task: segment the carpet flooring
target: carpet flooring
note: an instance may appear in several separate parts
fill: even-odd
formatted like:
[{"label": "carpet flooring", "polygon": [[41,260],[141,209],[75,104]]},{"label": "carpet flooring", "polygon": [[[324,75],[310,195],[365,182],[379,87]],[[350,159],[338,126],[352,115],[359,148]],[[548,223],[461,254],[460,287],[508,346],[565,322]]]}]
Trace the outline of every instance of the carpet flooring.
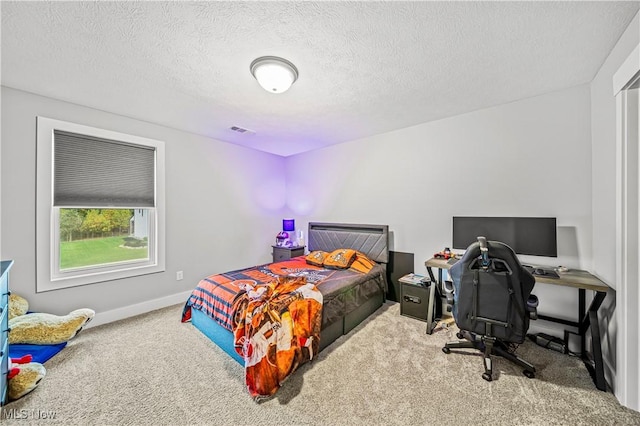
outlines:
[{"label": "carpet flooring", "polygon": [[538,371],[535,379],[526,378],[518,367],[500,358],[494,361],[494,382],[482,380],[482,358],[474,352],[445,354],[440,350],[446,341],[455,339],[455,327],[445,328],[431,335],[425,335],[425,323],[399,315],[399,304],[388,302],[348,335],[340,338],[287,380],[274,398],[257,403],[250,399],[244,388],[242,367],[225,354],[189,323],[180,323],[181,306],[177,305],[121,321],[85,330],[58,355],[46,363],[47,375],[34,392],[3,407],[2,422],[8,424],[123,425],[410,425],[418,424],[495,425],[565,424],[569,425],[640,424],[640,413],[621,407],[612,393],[596,390],[586,369],[579,359],[542,348],[528,341],[519,347],[518,354],[534,364]]}]

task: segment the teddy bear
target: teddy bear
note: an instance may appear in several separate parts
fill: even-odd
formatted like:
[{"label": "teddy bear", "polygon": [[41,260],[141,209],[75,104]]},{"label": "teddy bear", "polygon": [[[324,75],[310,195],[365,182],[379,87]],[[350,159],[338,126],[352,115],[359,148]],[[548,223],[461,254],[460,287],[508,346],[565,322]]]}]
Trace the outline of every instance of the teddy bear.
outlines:
[{"label": "teddy bear", "polygon": [[[9,297],[9,344],[52,345],[64,343],[75,337],[94,316],[96,312],[87,308],[75,310],[64,316],[60,316],[44,313],[28,313],[29,304],[25,298],[13,293]],[[8,396],[11,401],[18,399],[35,389],[46,374],[46,369],[41,363],[33,362],[32,355],[26,355],[19,358],[12,358],[8,374]]]},{"label": "teddy bear", "polygon": [[7,374],[8,384],[8,397],[10,401],[18,399],[34,390],[46,374],[46,368],[40,363],[32,362],[32,355],[26,355],[19,358],[11,358],[10,368]]},{"label": "teddy bear", "polygon": [[9,300],[9,339],[9,344],[36,344],[49,345],[67,342],[77,335],[94,316],[95,312],[91,309],[85,308],[75,310],[65,316],[61,316],[45,313],[27,313],[29,307],[27,300],[20,296],[12,293]]}]

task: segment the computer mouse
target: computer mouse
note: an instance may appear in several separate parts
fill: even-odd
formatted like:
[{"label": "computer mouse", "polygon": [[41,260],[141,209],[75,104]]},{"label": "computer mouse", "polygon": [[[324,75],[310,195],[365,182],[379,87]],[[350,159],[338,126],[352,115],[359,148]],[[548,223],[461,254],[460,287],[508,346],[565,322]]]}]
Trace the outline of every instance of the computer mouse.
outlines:
[{"label": "computer mouse", "polygon": [[535,276],[536,275],[544,275],[545,273],[544,269],[542,268],[535,268],[533,272]]}]

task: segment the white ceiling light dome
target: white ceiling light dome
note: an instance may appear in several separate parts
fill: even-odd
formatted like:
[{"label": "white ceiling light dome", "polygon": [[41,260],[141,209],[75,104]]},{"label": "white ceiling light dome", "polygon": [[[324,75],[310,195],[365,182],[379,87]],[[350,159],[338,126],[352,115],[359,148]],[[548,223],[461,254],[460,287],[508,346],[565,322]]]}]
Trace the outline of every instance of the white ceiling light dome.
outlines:
[{"label": "white ceiling light dome", "polygon": [[271,56],[264,56],[256,59],[250,64],[250,70],[252,74],[263,88],[269,92],[274,93],[284,93],[297,79],[299,74],[297,69],[294,64],[287,60],[279,57]]}]

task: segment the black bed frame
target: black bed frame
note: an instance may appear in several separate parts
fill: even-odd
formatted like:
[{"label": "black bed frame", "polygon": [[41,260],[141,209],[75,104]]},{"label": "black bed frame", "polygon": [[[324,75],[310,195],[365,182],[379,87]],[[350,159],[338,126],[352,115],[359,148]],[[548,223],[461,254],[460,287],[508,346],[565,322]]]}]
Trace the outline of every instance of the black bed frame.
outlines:
[{"label": "black bed frame", "polygon": [[[310,251],[320,250],[330,252],[339,248],[351,248],[361,252],[371,259],[383,265],[384,269],[389,261],[388,226],[384,225],[333,223],[310,222],[308,230],[308,247]],[[341,319],[323,327],[321,333],[320,350],[325,348],[341,336],[347,334],[365,319],[381,307],[385,300],[386,287],[373,295],[365,302],[346,314]]]}]

